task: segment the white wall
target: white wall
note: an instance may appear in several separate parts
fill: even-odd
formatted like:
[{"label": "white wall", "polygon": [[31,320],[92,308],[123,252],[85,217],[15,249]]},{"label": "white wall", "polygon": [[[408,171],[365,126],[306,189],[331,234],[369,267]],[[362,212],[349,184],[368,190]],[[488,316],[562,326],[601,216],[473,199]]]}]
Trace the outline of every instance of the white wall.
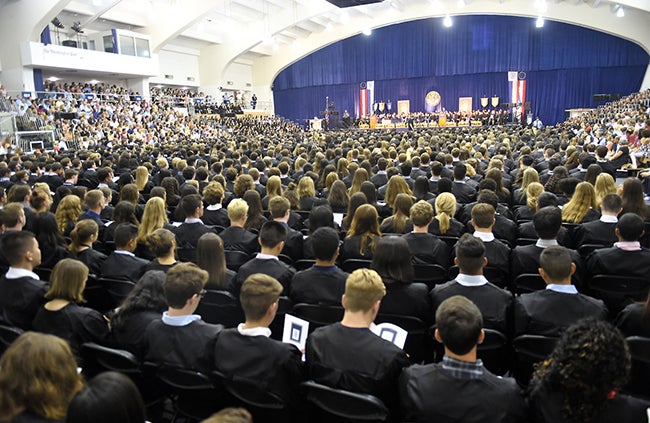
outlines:
[{"label": "white wall", "polygon": [[[198,52],[177,49],[172,51],[165,49],[158,54],[159,64],[159,70],[158,75],[149,79],[150,85],[159,84],[169,84],[192,87],[198,87],[200,84],[199,61]],[[173,75],[173,79],[165,79],[165,75]],[[195,81],[189,81],[187,77],[193,77]]]},{"label": "white wall", "polygon": [[[224,72],[223,89],[234,90],[251,91],[253,88],[253,73],[251,64],[238,62],[232,62]],[[232,81],[232,85],[228,83]]]}]

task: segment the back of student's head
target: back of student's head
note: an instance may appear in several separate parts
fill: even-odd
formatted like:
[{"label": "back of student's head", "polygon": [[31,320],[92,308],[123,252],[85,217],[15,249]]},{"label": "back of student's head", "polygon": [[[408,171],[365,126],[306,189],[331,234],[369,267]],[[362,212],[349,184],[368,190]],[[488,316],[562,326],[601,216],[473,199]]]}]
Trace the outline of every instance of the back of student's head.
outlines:
[{"label": "back of student's head", "polygon": [[540,239],[555,239],[562,225],[562,211],[557,207],[548,206],[537,211],[533,218],[533,224],[535,231]]},{"label": "back of student's head", "polygon": [[98,189],[94,189],[86,193],[84,199],[84,203],[88,209],[95,209],[100,206],[100,202],[104,200],[104,195],[102,191]]},{"label": "back of student's head", "polygon": [[229,407],[223,409],[217,413],[214,414],[207,419],[201,423],[254,423],[251,415],[245,408],[239,408]]},{"label": "back of student's head", "polygon": [[478,193],[477,200],[478,203],[489,204],[496,210],[498,206],[498,197],[494,191],[486,190],[482,190]]},{"label": "back of student's head", "polygon": [[536,204],[540,209],[548,206],[557,207],[558,205],[558,199],[556,195],[554,193],[545,191],[545,192],[541,193],[537,199]]},{"label": "back of student's head", "polygon": [[346,280],[345,295],[345,309],[352,312],[368,311],[373,307],[375,303],[383,298],[386,294],[386,288],[381,278],[377,272],[373,270],[364,268],[358,269],[351,273]]},{"label": "back of student's head", "polygon": [[318,228],[325,227],[334,228],[333,213],[331,207],[327,204],[312,207],[312,209],[309,218],[309,230],[311,233],[315,232]]},{"label": "back of student's head", "polygon": [[114,232],[114,239],[116,248],[126,247],[129,242],[137,237],[138,227],[132,224],[126,223],[122,223],[117,226]]},{"label": "back of student's head", "polygon": [[281,196],[277,196],[270,199],[268,207],[270,215],[274,219],[279,218],[283,218],[290,209],[290,204],[289,200]]},{"label": "back of student's head", "polygon": [[175,244],[175,237],[174,233],[167,229],[163,228],[159,228],[154,231],[146,238],[146,242],[153,253],[156,257],[160,257],[168,254]]},{"label": "back of student's head", "polygon": [[465,297],[460,295],[455,295],[443,301],[437,310],[435,318],[438,332],[445,346],[453,353],[459,355],[463,355],[468,353],[477,345],[483,326],[483,321],[481,313],[477,306],[471,301]]},{"label": "back of student's head", "polygon": [[11,228],[16,227],[21,220],[21,218],[24,224],[25,218],[25,214],[23,205],[21,203],[13,202],[4,206],[4,207],[0,212],[0,218],[5,228]]},{"label": "back of student's head", "polygon": [[472,221],[477,228],[489,228],[495,221],[495,216],[496,212],[493,206],[489,204],[485,204],[479,203],[474,206],[471,211],[471,215]]},{"label": "back of student's head", "polygon": [[246,218],[249,208],[248,204],[245,200],[241,199],[233,199],[228,205],[227,210],[228,216],[230,220],[236,222]]},{"label": "back of student's head", "polygon": [[410,219],[414,226],[421,227],[428,225],[431,221],[433,217],[433,208],[431,204],[423,200],[420,200],[411,206],[410,211]]},{"label": "back of student's head", "polygon": [[642,218],[638,215],[634,213],[625,213],[620,217],[616,226],[623,241],[638,241],[644,233],[644,222]]},{"label": "back of student's head", "polygon": [[539,264],[551,281],[560,282],[571,276],[571,270],[572,258],[568,249],[562,246],[550,246],[543,250],[540,256]]},{"label": "back of student's head", "polygon": [[371,268],[376,271],[382,278],[385,282],[395,282],[408,283],[412,282],[414,275],[411,252],[407,241],[400,236],[384,236],[377,241],[372,259]]},{"label": "back of student's head", "polygon": [[13,266],[18,264],[23,260],[25,253],[32,250],[35,240],[35,236],[32,232],[26,231],[11,231],[4,234],[2,239],[1,250],[3,255],[12,267]]},{"label": "back of student's head", "polygon": [[183,197],[181,201],[181,207],[186,216],[192,216],[196,214],[196,209],[201,207],[202,202],[201,197],[197,194],[190,194]]},{"label": "back of student's head", "polygon": [[608,212],[613,213],[617,213],[621,210],[622,206],[622,201],[621,197],[616,194],[607,194],[602,198],[601,202],[601,206],[602,210]]},{"label": "back of student's head", "polygon": [[240,302],[247,320],[257,321],[264,317],[270,305],[278,301],[278,299],[283,290],[283,286],[274,278],[268,275],[260,273],[256,273],[249,276],[242,285],[240,295]]},{"label": "back of student's head", "polygon": [[480,273],[482,268],[485,255],[485,247],[481,239],[478,238],[466,233],[461,236],[456,245],[455,250],[456,257],[458,261],[458,265],[461,272],[467,274],[471,275]]},{"label": "back of student's head", "polygon": [[88,422],[103,423],[141,423],[146,420],[144,404],[138,389],[129,377],[117,372],[104,372],[90,379],[71,401],[67,414],[66,423],[84,423]]},{"label": "back of student's head", "polygon": [[335,257],[337,250],[339,247],[339,236],[337,231],[330,227],[320,227],[313,233],[310,236],[311,243],[315,258],[319,260],[323,260],[328,261]]},{"label": "back of student's head", "polygon": [[272,248],[276,247],[279,243],[286,240],[287,232],[287,226],[280,222],[269,221],[264,223],[260,231],[259,236],[260,243],[262,247],[268,248]]},{"label": "back of student's head", "polygon": [[207,282],[209,274],[206,271],[201,269],[195,263],[180,263],[170,269],[167,273],[164,286],[165,296],[170,307],[179,309],[184,307],[189,299],[195,295],[199,295]]}]

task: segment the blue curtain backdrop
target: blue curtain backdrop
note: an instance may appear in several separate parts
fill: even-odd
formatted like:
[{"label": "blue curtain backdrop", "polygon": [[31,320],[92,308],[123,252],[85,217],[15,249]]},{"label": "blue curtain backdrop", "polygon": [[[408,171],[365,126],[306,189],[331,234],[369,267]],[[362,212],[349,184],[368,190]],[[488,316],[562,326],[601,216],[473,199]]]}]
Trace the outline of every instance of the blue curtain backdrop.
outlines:
[{"label": "blue curtain backdrop", "polygon": [[323,48],[284,69],[276,78],[273,85],[276,114],[295,120],[315,117],[324,109],[326,95],[339,111],[346,109],[354,116],[358,108],[359,84],[364,81],[375,80],[375,101],[391,101],[396,111],[398,100],[410,100],[411,111],[424,111],[424,96],[431,90],[439,91],[442,98],[441,106],[449,110],[458,110],[458,97],[473,97],[473,108],[480,109],[480,97],[498,95],[503,103],[508,101],[507,71],[525,71],[527,75],[527,100],[531,102],[532,113],[539,115],[545,123],[550,124],[564,120],[564,108],[595,107],[592,96],[599,93],[614,93],[626,95],[639,89],[650,58],[641,47],[629,41],[600,32],[569,24],[547,21],[543,28],[535,28],[535,20],[530,18],[479,15],[454,17],[453,27],[444,29],[441,18],[413,21],[374,30],[371,36],[357,35]]}]

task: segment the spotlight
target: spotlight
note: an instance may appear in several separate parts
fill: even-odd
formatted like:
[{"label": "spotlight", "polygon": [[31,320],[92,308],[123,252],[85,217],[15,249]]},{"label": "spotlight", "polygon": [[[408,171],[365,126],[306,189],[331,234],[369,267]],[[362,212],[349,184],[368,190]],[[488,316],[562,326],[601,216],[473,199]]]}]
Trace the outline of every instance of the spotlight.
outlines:
[{"label": "spotlight", "polygon": [[71,29],[77,33],[83,34],[84,32],[79,21],[75,21],[71,27]]},{"label": "spotlight", "polygon": [[540,15],[536,20],[535,26],[537,27],[535,28],[542,28],[544,25],[544,20]]},{"label": "spotlight", "polygon": [[363,30],[362,33],[363,34],[367,36],[370,36],[372,32],[373,31],[369,28],[367,28]]},{"label": "spotlight", "polygon": [[65,25],[61,23],[61,22],[58,17],[55,17],[51,22],[56,28],[60,29],[64,29],[65,27]]},{"label": "spotlight", "polygon": [[620,18],[624,17],[625,15],[625,11],[623,7],[619,5],[617,10],[616,12],[616,16]]},{"label": "spotlight", "polygon": [[448,15],[446,15],[443,21],[443,25],[448,28],[452,26],[453,24],[451,17]]}]

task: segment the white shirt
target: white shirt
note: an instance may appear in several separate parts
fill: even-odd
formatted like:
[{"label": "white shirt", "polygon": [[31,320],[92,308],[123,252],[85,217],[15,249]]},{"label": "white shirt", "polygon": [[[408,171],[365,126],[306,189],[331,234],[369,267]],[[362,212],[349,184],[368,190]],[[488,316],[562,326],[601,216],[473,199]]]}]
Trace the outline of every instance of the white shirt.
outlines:
[{"label": "white shirt", "polygon": [[16,279],[24,277],[30,277],[37,280],[41,280],[39,276],[33,272],[26,269],[13,267],[10,267],[5,275],[6,279]]},{"label": "white shirt", "polygon": [[602,222],[607,223],[617,223],[618,221],[617,216],[603,215],[605,214],[601,215],[601,216],[599,220]]},{"label": "white shirt", "polygon": [[124,250],[115,250],[114,252],[117,254],[126,255],[131,257],[135,257],[135,254],[131,252]]},{"label": "white shirt", "polygon": [[495,240],[495,235],[491,232],[486,232],[474,231],[473,236],[480,239],[484,242],[490,242]]},{"label": "white shirt", "polygon": [[280,259],[276,256],[269,254],[257,253],[256,258],[261,259],[273,259],[278,260]]},{"label": "white shirt", "polygon": [[244,323],[240,323],[237,327],[238,332],[242,335],[247,336],[261,336],[270,337],[271,333],[270,329],[266,327],[244,328]]},{"label": "white shirt", "polygon": [[196,314],[177,316],[169,316],[167,311],[165,311],[162,316],[162,320],[166,325],[173,326],[186,326],[195,321],[201,320],[201,316]]},{"label": "white shirt", "polygon": [[551,290],[556,292],[570,294],[576,294],[578,293],[577,289],[574,285],[552,284],[548,284],[546,287],[547,290]]},{"label": "white shirt", "polygon": [[461,273],[456,277],[455,281],[459,283],[460,285],[468,287],[473,287],[482,286],[488,283],[488,280],[482,275],[467,275]]},{"label": "white shirt", "polygon": [[555,239],[549,240],[538,239],[535,245],[538,247],[542,248],[546,248],[551,246],[555,246],[559,245]]}]

